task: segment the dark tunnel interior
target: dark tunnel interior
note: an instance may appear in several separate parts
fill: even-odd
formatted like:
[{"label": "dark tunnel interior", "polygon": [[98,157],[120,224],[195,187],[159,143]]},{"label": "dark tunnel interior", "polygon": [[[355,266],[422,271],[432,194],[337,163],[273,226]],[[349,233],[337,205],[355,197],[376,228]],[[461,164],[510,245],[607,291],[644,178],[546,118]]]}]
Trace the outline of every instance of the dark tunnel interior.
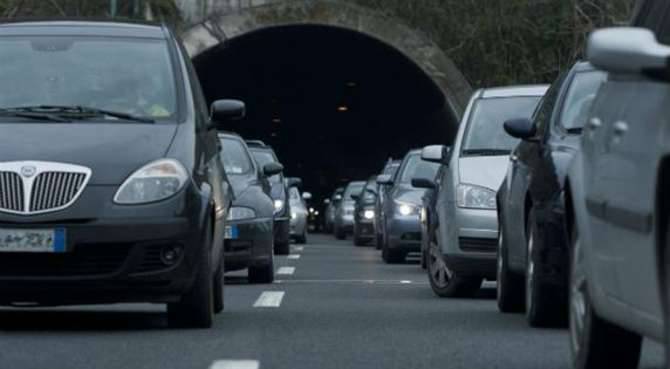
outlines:
[{"label": "dark tunnel interior", "polygon": [[231,124],[229,130],[240,134],[247,139],[260,139],[274,147],[286,169],[284,174],[303,178],[305,191],[310,191],[318,197],[324,197],[337,186],[354,179],[364,179],[378,172],[389,157],[401,158],[407,150],[429,144],[450,142],[457,124],[441,90],[427,74],[410,59],[396,49],[376,39],[358,32],[329,26],[297,25],[261,29],[230,40],[197,56],[194,62],[208,100],[235,98],[247,102],[247,116],[245,120]]}]

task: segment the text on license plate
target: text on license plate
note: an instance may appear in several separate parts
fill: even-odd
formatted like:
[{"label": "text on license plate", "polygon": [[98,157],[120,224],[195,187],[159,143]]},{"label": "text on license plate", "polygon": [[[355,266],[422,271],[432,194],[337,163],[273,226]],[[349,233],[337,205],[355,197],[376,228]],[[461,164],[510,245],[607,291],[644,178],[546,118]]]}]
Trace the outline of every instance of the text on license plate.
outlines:
[{"label": "text on license plate", "polygon": [[65,229],[61,228],[55,229],[0,229],[0,252],[6,252],[61,253],[66,252]]},{"label": "text on license plate", "polygon": [[233,225],[231,225],[225,227],[225,233],[224,238],[227,239],[237,239],[239,235],[239,232],[237,226]]}]

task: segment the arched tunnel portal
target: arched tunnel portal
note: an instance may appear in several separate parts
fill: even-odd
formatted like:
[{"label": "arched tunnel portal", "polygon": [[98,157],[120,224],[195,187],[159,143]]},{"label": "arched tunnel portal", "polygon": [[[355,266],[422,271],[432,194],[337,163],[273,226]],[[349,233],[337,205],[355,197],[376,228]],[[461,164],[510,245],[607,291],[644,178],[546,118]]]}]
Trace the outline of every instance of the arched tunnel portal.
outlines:
[{"label": "arched tunnel portal", "polygon": [[228,128],[248,139],[260,139],[273,146],[286,168],[287,176],[302,176],[306,189],[322,196],[347,180],[361,179],[378,172],[388,157],[399,158],[409,149],[435,143],[450,144],[471,91],[469,85],[448,57],[424,35],[372,10],[351,5],[343,1],[295,1],[285,0],[258,7],[237,10],[215,15],[186,31],[182,36],[193,59],[207,99],[236,98],[247,102],[247,118]]}]

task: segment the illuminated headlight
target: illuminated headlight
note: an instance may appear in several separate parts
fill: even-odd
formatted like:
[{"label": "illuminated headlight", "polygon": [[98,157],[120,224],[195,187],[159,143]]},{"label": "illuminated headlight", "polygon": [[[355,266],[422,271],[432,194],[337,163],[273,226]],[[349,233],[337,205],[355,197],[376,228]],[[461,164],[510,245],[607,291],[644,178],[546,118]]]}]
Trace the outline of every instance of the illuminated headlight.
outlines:
[{"label": "illuminated headlight", "polygon": [[461,184],[458,186],[457,203],[458,207],[465,208],[496,210],[496,192],[487,188],[468,184]]},{"label": "illuminated headlight", "polygon": [[363,213],[363,218],[370,220],[374,218],[375,214],[374,210],[365,210]]},{"label": "illuminated headlight", "polygon": [[183,188],[189,178],[187,171],[178,161],[171,159],[161,159],[148,164],[131,174],[120,187],[114,198],[114,202],[118,204],[142,204],[160,201],[168,198],[174,195]]},{"label": "illuminated headlight", "polygon": [[396,201],[396,211],[399,215],[404,216],[408,216],[418,212],[418,207],[412,204],[403,203],[403,202]]},{"label": "illuminated headlight", "polygon": [[252,219],[256,217],[256,213],[253,209],[245,207],[231,207],[226,220],[233,221],[249,219]]},{"label": "illuminated headlight", "polygon": [[275,201],[274,199],[274,212],[275,214],[280,212],[283,210],[284,206],[284,201],[280,199],[276,199]]},{"label": "illuminated headlight", "polygon": [[295,212],[291,212],[291,219],[293,220],[297,219],[297,213]]}]

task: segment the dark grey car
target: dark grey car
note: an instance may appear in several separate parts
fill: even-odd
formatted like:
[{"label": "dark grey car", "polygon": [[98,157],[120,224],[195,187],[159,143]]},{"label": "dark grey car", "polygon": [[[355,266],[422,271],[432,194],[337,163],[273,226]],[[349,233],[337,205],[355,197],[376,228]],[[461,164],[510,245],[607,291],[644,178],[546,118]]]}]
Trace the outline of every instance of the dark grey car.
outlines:
[{"label": "dark grey car", "polygon": [[[388,199],[387,192],[393,186],[386,184],[378,184],[377,193],[374,210],[375,219],[374,219],[376,238],[376,248],[381,250],[382,240],[381,228],[379,225],[381,221],[380,218],[381,211],[384,203]],[[393,180],[401,163],[401,160],[395,160],[389,159],[380,174],[386,176],[386,180]]]},{"label": "dark grey car", "polygon": [[347,235],[353,233],[354,221],[354,214],[356,198],[361,192],[366,183],[365,181],[352,181],[346,186],[342,196],[342,199],[335,211],[334,230],[335,237],[340,240],[345,239]]},{"label": "dark grey car", "polygon": [[100,22],[35,22],[0,24],[0,47],[2,54],[0,80],[0,194],[0,305],[53,305],[128,302],[167,302],[169,322],[179,326],[210,327],[215,313],[223,310],[223,244],[225,221],[231,200],[229,187],[219,156],[220,147],[214,122],[243,116],[244,104],[231,101],[215,101],[210,117],[190,61],[170,30],[162,26]]},{"label": "dark grey car", "polygon": [[270,186],[267,177],[279,174],[284,169],[281,165],[273,162],[261,167],[254,161],[243,139],[234,133],[218,134],[223,148],[221,158],[225,171],[233,187],[234,199],[227,220],[224,248],[226,271],[248,269],[248,278],[250,283],[271,283],[274,279],[274,266],[273,251],[274,247],[273,226],[274,221],[273,217],[274,209],[273,200],[270,194]]}]

